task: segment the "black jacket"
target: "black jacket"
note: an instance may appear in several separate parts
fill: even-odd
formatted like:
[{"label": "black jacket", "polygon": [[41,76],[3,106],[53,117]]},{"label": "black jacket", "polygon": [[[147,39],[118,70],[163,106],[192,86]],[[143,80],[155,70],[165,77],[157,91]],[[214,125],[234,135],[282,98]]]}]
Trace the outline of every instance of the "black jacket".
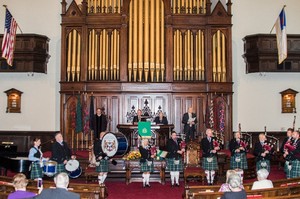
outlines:
[{"label": "black jacket", "polygon": [[191,126],[189,125],[191,124],[188,124],[189,117],[188,113],[184,113],[182,120],[182,122],[184,125],[184,130],[185,134],[187,132],[192,132],[196,131],[195,125],[197,122],[196,114],[194,113],[192,113],[192,118],[196,118],[194,122],[195,122],[195,124]]},{"label": "black jacket", "polygon": [[208,137],[206,137],[202,139],[201,142],[201,148],[203,152],[202,155],[202,157],[211,157],[215,155],[217,154],[211,153],[209,152],[214,149],[213,142],[217,139],[214,137],[213,136],[210,143],[207,138]]},{"label": "black jacket", "polygon": [[[239,145],[235,138],[234,138],[232,139],[231,140],[229,144],[229,148],[231,153],[231,156],[235,155],[235,150],[239,148],[240,147],[240,143]],[[241,150],[240,153],[246,153],[246,150]]]},{"label": "black jacket", "polygon": [[68,160],[70,159],[72,154],[71,151],[66,142],[63,141],[63,147],[60,143],[56,142],[52,145],[52,157],[51,159],[55,161],[59,164],[61,164],[65,161],[63,160]]},{"label": "black jacket", "polygon": [[294,144],[292,144],[295,148],[295,150],[291,151],[289,151],[289,156],[292,158],[289,160],[300,160],[300,137],[299,140],[298,138],[296,142],[295,139],[292,143]]},{"label": "black jacket", "polygon": [[[284,153],[284,146],[289,139],[289,137],[285,137],[280,148],[280,152],[283,153]],[[292,142],[292,137],[291,140]]]},{"label": "black jacket", "polygon": [[102,147],[102,141],[100,138],[98,141],[97,139],[94,143],[94,149],[93,147],[95,158],[96,156],[96,161],[101,161],[98,159],[101,155],[102,158],[106,158],[108,156],[103,152]]},{"label": "black jacket", "polygon": [[167,125],[168,123],[168,121],[166,117],[164,115],[161,121],[159,117],[160,116],[157,116],[154,121],[156,124],[160,124]]},{"label": "black jacket", "polygon": [[173,139],[169,139],[167,142],[167,152],[168,150],[167,158],[173,158],[178,159],[182,156],[176,152],[179,150],[181,150],[180,145],[180,144],[182,141],[181,139],[177,139],[177,144]]},{"label": "black jacket", "polygon": [[150,149],[146,149],[141,146],[139,146],[139,151],[141,155],[140,163],[141,162],[146,162],[146,160],[150,161],[152,160],[151,155],[151,151]]},{"label": "black jacket", "polygon": [[99,138],[100,133],[106,131],[107,129],[107,119],[106,115],[102,114],[100,115],[102,116],[98,116],[97,113],[94,118],[94,130],[95,138]]},{"label": "black jacket", "polygon": [[271,155],[274,151],[274,149],[272,149],[268,154],[267,153],[265,157],[262,157],[261,154],[265,152],[265,150],[260,142],[256,142],[254,148],[253,155],[256,156],[256,160],[259,161],[264,159],[269,160],[271,159]]}]

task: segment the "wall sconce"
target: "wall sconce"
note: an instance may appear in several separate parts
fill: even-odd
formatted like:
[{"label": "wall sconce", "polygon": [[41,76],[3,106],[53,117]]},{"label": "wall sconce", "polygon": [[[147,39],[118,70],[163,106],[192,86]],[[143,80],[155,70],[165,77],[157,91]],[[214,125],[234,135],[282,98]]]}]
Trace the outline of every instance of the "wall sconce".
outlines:
[{"label": "wall sconce", "polygon": [[294,90],[289,88],[290,89],[285,90],[281,92],[280,93],[282,97],[282,113],[296,113],[295,99],[296,95],[298,92]]},{"label": "wall sconce", "polygon": [[12,88],[4,92],[7,94],[7,106],[6,113],[21,113],[21,96],[23,92],[20,91],[16,89]]}]

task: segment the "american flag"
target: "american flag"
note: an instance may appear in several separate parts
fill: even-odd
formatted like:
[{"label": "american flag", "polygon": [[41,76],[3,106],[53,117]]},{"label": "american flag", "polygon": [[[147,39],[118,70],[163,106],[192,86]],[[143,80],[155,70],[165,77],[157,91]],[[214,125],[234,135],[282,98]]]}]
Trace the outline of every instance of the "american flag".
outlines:
[{"label": "american flag", "polygon": [[16,33],[17,27],[17,23],[16,21],[11,14],[8,9],[6,9],[5,26],[4,34],[3,38],[2,47],[2,57],[6,59],[8,65],[12,66],[13,62],[13,57],[15,42]]}]

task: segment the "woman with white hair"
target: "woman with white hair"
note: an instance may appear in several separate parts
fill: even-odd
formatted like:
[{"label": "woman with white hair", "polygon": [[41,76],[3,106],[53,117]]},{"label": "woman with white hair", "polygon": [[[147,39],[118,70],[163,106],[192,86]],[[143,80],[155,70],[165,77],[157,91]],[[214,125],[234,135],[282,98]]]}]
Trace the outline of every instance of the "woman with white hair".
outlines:
[{"label": "woman with white hair", "polygon": [[228,179],[228,181],[230,192],[225,192],[221,198],[222,199],[246,199],[247,197],[247,195],[244,189],[241,188],[241,178],[239,174],[231,174]]},{"label": "woman with white hair", "polygon": [[139,146],[139,150],[141,155],[140,164],[140,168],[142,173],[143,172],[142,176],[143,178],[143,188],[148,187],[150,188],[150,183],[149,185],[150,177],[150,173],[154,171],[153,159],[155,155],[156,154],[151,155],[151,152],[148,139],[144,138],[143,137],[141,146]]},{"label": "woman with white hair", "polygon": [[268,188],[273,188],[273,184],[272,181],[267,179],[269,174],[269,172],[265,169],[264,168],[257,171],[257,179],[259,180],[254,182],[251,190],[263,189]]}]

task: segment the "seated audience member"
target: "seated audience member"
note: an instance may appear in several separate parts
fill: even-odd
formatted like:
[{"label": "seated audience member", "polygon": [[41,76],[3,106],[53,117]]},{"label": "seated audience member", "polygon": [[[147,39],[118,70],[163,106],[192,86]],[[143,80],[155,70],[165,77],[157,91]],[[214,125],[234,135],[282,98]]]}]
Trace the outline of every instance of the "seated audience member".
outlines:
[{"label": "seated audience member", "polygon": [[[219,192],[229,192],[231,191],[229,186],[228,179],[229,181],[229,176],[232,174],[236,174],[238,173],[234,170],[227,170],[226,175],[226,182],[222,184],[219,190]],[[243,185],[241,184],[240,188],[244,189]]]},{"label": "seated audience member", "polygon": [[228,181],[230,192],[225,192],[221,198],[222,199],[246,199],[247,197],[247,195],[244,189],[241,188],[241,177],[237,174],[231,174],[229,177]]},{"label": "seated audience member", "polygon": [[8,195],[8,199],[17,199],[28,198],[36,196],[36,194],[31,192],[26,191],[26,187],[28,183],[28,180],[27,180],[25,175],[21,173],[17,174],[13,177],[13,185],[16,191]]},{"label": "seated audience member", "polygon": [[54,177],[54,181],[56,185],[56,188],[52,188],[46,189],[43,190],[40,195],[39,195],[34,198],[45,199],[79,199],[80,197],[80,195],[76,193],[70,192],[69,192],[67,188],[69,184],[69,179],[68,175],[64,172],[60,173]]},{"label": "seated audience member", "polygon": [[269,174],[269,172],[265,169],[261,169],[257,171],[257,179],[259,180],[254,182],[252,187],[251,190],[263,189],[268,188],[273,188],[273,184],[272,181],[267,179]]}]

